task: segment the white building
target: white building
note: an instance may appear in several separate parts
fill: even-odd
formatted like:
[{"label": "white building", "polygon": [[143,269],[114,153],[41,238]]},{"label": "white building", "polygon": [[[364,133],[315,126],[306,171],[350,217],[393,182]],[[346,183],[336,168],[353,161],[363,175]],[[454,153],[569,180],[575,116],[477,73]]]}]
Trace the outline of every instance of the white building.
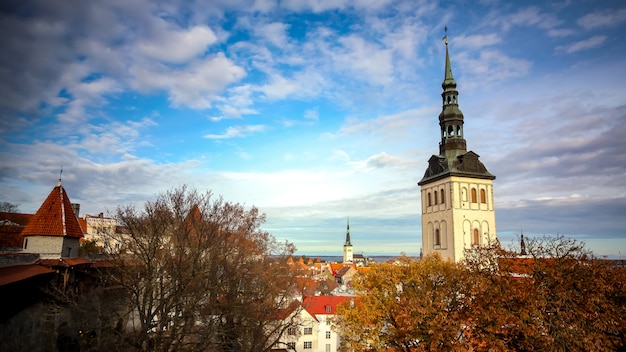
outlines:
[{"label": "white building", "polygon": [[341,296],[315,296],[304,299],[302,309],[298,311],[300,323],[297,328],[290,329],[283,337],[277,347],[285,348],[289,351],[331,352],[337,352],[340,340],[336,332],[333,331],[330,318],[334,316],[338,304],[345,302],[350,302],[355,297]]},{"label": "white building", "polygon": [[467,151],[463,131],[464,117],[458,106],[458,93],[452,73],[446,40],[445,76],[442,85],[443,91],[442,96],[443,106],[439,118],[441,141],[439,145],[439,155],[434,155],[428,160],[429,165],[422,179],[418,184],[421,188],[422,230],[422,248],[425,255],[439,253],[443,258],[459,262],[464,258],[464,249],[488,244],[496,240],[496,226],[493,193],[493,182],[495,178],[479,160],[479,155],[471,151]]}]

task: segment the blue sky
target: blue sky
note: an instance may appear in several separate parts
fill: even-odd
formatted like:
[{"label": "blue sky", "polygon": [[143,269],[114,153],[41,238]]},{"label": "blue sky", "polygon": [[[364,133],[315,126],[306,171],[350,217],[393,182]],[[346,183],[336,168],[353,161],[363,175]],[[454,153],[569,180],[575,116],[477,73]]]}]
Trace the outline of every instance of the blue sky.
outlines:
[{"label": "blue sky", "polygon": [[1,200],[19,204],[21,212],[35,212],[56,182],[62,165],[63,183],[72,201],[81,204],[81,213],[112,212],[118,205],[141,205],[163,191],[185,184],[223,196],[225,200],[257,207],[268,216],[264,227],[278,238],[294,242],[301,254],[329,255],[341,252],[348,216],[355,252],[368,254],[417,254],[421,245],[420,194],[418,185],[431,155],[438,152],[441,83],[444,75],[445,48],[442,39],[447,24],[453,73],[458,85],[460,107],[464,114],[466,143],[497,178],[494,184],[498,236],[504,244],[512,242],[522,230],[527,237],[560,234],[584,241],[596,254],[618,257],[626,252],[626,4],[620,1],[430,1],[372,0],[52,1],[4,1],[0,6],[0,190]]}]

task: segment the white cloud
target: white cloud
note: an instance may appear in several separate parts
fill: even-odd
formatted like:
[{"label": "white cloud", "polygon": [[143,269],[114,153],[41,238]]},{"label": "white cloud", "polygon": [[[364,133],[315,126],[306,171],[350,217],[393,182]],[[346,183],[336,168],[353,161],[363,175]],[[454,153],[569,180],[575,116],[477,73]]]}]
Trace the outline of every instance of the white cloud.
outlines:
[{"label": "white cloud", "polygon": [[493,45],[501,43],[502,39],[500,35],[493,33],[484,35],[480,34],[474,35],[468,35],[456,36],[452,39],[455,46],[468,48],[475,49],[479,49],[484,47]]},{"label": "white cloud", "polygon": [[130,70],[134,79],[132,83],[135,88],[144,91],[163,90],[168,92],[169,99],[174,107],[187,107],[197,109],[205,109],[210,107],[214,99],[229,85],[238,81],[245,76],[245,71],[225,57],[222,52],[212,57],[193,62],[184,68],[175,69],[164,66],[149,67],[135,67]]},{"label": "white cloud", "polygon": [[582,27],[586,29],[592,29],[600,27],[607,27],[614,26],[620,24],[626,20],[626,7],[618,10],[607,10],[609,9],[594,12],[586,15],[582,17],[578,20],[578,24]]},{"label": "white cloud", "polygon": [[273,23],[259,24],[252,25],[252,28],[255,34],[266,40],[270,43],[276,47],[281,48],[285,48],[288,43],[288,37],[286,32],[289,27],[286,23],[274,22]]},{"label": "white cloud", "polygon": [[335,67],[338,71],[347,70],[354,74],[357,79],[369,82],[374,84],[387,85],[393,82],[393,72],[392,51],[389,49],[385,49],[356,35],[351,35],[337,39],[341,46],[336,51],[331,48],[328,54],[339,67]]},{"label": "white cloud", "polygon": [[[487,82],[497,82],[511,78],[525,76],[530,70],[532,66],[531,62],[527,60],[510,57],[498,50],[482,50],[476,58],[470,57],[468,52],[463,52],[455,56],[456,66],[454,63],[452,68],[457,67],[462,68],[462,72],[470,76],[464,78],[464,89],[473,89],[471,82],[476,82],[481,81],[483,84]],[[476,78],[481,76],[481,80]]]},{"label": "white cloud", "polygon": [[228,127],[225,133],[221,134],[208,134],[204,136],[204,138],[211,139],[220,139],[241,138],[255,133],[264,132],[269,128],[264,125],[241,125],[239,126],[232,126]]},{"label": "white cloud", "polygon": [[380,168],[393,167],[403,165],[407,163],[400,158],[390,155],[382,151],[381,153],[371,156],[365,161],[366,166],[373,168]]},{"label": "white cloud", "polygon": [[514,26],[534,26],[543,29],[550,29],[555,27],[562,23],[562,21],[553,15],[542,12],[540,8],[532,6],[520,10],[512,14],[503,16],[500,20],[500,22],[504,30],[508,30]]},{"label": "white cloud", "polygon": [[567,45],[559,46],[555,49],[558,51],[564,52],[569,54],[584,50],[595,48],[603,44],[607,38],[606,36],[593,36],[593,37],[583,40]]},{"label": "white cloud", "polygon": [[203,54],[209,46],[217,41],[217,38],[213,31],[207,26],[196,26],[187,30],[175,28],[161,19],[163,28],[155,33],[149,40],[143,40],[138,43],[138,48],[140,52],[149,57],[163,62],[176,63],[183,63],[188,61]]},{"label": "white cloud", "polygon": [[553,37],[565,37],[573,35],[577,32],[576,31],[572,29],[566,28],[557,29],[559,28],[554,28],[549,30],[548,31],[548,36]]},{"label": "white cloud", "polygon": [[312,109],[307,109],[304,114],[304,118],[309,120],[313,120],[315,121],[319,120],[319,113],[316,107]]}]

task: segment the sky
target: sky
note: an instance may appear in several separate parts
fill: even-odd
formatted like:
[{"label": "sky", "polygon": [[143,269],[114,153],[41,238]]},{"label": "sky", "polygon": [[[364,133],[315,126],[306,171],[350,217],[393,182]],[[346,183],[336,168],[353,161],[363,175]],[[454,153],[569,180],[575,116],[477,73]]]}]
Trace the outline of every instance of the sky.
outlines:
[{"label": "sky", "polygon": [[60,178],[72,202],[81,204],[81,214],[113,213],[118,206],[141,206],[163,192],[185,185],[223,197],[227,201],[256,207],[268,217],[263,229],[296,245],[301,255],[334,255],[342,252],[348,218],[355,253],[370,255],[418,254],[421,246],[421,203],[418,182],[423,176],[430,156],[438,153],[441,96],[445,59],[444,29],[446,25],[452,69],[459,93],[459,106],[465,117],[464,133],[468,150],[475,151],[495,178],[494,191],[498,237],[503,244],[514,243],[522,232],[526,237],[564,235],[584,242],[596,255],[618,258],[626,254],[626,5],[621,1],[582,1],[258,0],[160,1],[156,0],[62,1],[11,0],[0,3],[0,200],[18,204],[20,212],[35,213]]}]

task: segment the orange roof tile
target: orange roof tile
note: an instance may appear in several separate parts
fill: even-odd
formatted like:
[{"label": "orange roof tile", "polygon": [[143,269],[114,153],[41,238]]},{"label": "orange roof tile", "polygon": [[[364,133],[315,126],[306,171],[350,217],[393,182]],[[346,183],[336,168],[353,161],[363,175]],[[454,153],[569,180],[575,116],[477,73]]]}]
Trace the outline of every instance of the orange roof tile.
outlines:
[{"label": "orange roof tile", "polygon": [[21,248],[23,244],[23,239],[21,236],[21,232],[28,223],[33,214],[14,213],[0,212],[0,248]]},{"label": "orange roof tile", "polygon": [[307,297],[303,302],[304,309],[308,312],[314,317],[315,315],[330,314],[335,314],[336,310],[338,304],[349,301],[355,299],[355,297],[347,296],[315,296],[311,297]]},{"label": "orange roof tile", "polygon": [[83,234],[77,218],[74,213],[70,200],[60,182],[58,182],[39,209],[31,219],[22,232],[22,236],[64,236],[82,238]]},{"label": "orange roof tile", "polygon": [[38,265],[34,264],[28,265],[22,265],[7,267],[0,268],[0,286],[19,281],[35,276],[43,274],[53,273],[54,270]]}]

